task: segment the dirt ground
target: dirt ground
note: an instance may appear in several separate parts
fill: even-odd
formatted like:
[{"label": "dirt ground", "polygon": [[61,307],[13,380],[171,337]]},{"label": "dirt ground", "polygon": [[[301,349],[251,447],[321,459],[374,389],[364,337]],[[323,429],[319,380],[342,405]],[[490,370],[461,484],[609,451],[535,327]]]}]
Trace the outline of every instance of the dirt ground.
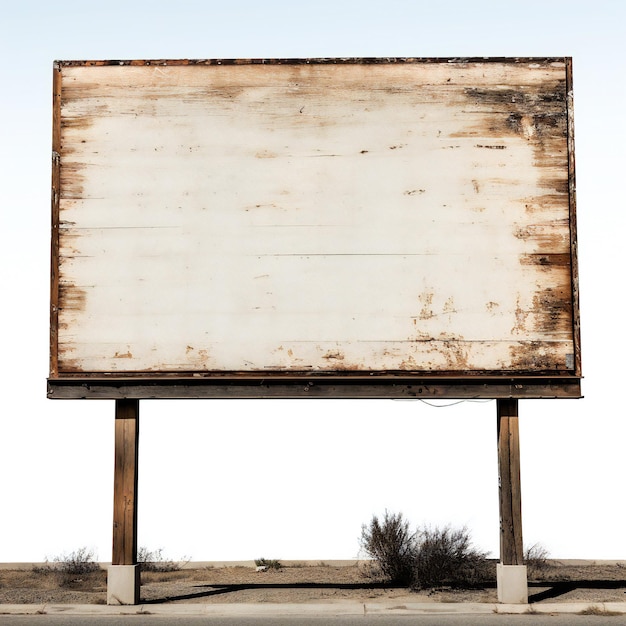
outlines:
[{"label": "dirt ground", "polygon": [[[443,589],[415,592],[403,587],[396,587],[371,578],[362,564],[342,566],[321,563],[314,565],[291,564],[275,570],[257,571],[255,567],[233,566],[206,567],[199,569],[188,568],[166,573],[142,572],[141,603],[326,603],[342,601],[453,602],[496,602],[495,567],[493,581],[475,589]],[[626,563],[588,563],[576,565],[551,561],[545,568],[529,570],[529,598],[531,603],[552,602],[626,602]],[[106,572],[102,570],[79,576],[71,576],[54,571],[0,570],[0,604],[61,604],[65,603],[92,604],[106,604]]]}]

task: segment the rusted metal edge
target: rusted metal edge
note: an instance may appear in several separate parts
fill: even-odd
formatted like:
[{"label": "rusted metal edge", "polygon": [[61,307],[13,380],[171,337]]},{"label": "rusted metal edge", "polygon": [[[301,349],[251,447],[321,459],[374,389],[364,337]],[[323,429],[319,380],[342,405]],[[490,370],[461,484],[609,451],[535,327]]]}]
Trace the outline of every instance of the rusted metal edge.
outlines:
[{"label": "rusted metal edge", "polygon": [[151,65],[162,66],[205,65],[276,65],[289,64],[293,65],[304,64],[383,64],[440,63],[460,64],[473,63],[540,63],[544,64],[555,63],[566,63],[569,57],[417,57],[342,57],[340,58],[257,58],[235,59],[231,58],[221,59],[158,59],[132,60],[128,59],[116,60],[58,60],[54,62],[56,67],[91,66],[147,66]]},{"label": "rusted metal edge", "polygon": [[144,380],[98,379],[48,380],[48,397],[54,399],[118,399],[122,398],[143,399],[286,399],[309,398],[358,399],[493,399],[505,398],[536,399],[561,398],[581,398],[580,379],[568,379],[518,378],[488,380],[452,379],[404,379],[366,381],[345,379],[341,380],[312,378],[292,380],[265,379],[253,380],[158,380],[150,379]]},{"label": "rusted metal edge", "polygon": [[62,74],[59,66],[55,65],[53,72],[53,119],[52,142],[51,218],[51,263],[50,274],[51,278],[50,287],[50,376],[58,374],[58,314],[59,282],[59,215],[61,163],[60,159],[61,145],[61,92]]},{"label": "rusted metal edge", "polygon": [[572,306],[573,310],[572,321],[573,325],[574,359],[575,372],[577,376],[582,376],[581,337],[579,299],[579,279],[578,262],[577,229],[576,183],[575,168],[573,90],[573,69],[572,58],[567,58],[566,63],[567,125],[568,164],[569,180],[569,209],[570,231],[571,274],[572,286]]}]

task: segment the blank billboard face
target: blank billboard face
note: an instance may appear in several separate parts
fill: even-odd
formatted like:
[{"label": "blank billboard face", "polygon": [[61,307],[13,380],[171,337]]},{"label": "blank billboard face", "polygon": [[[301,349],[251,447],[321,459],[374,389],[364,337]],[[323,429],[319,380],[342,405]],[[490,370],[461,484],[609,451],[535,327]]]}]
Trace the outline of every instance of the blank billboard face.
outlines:
[{"label": "blank billboard face", "polygon": [[567,59],[457,60],[112,63],[62,62],[55,65],[55,99],[51,379],[67,376],[188,376],[284,374],[520,375],[580,376],[576,274],[570,65]]}]

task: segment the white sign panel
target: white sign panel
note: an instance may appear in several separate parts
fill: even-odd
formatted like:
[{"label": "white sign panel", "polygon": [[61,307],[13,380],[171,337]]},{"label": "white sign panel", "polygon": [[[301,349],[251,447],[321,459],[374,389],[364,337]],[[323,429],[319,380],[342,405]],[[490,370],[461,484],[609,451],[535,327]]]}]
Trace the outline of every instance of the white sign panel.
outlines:
[{"label": "white sign panel", "polygon": [[386,61],[158,62],[60,62],[55,67],[55,113],[51,378],[112,375],[211,375],[217,373],[359,373],[533,375],[579,376],[571,104],[569,90],[571,68],[567,59],[405,60]]}]

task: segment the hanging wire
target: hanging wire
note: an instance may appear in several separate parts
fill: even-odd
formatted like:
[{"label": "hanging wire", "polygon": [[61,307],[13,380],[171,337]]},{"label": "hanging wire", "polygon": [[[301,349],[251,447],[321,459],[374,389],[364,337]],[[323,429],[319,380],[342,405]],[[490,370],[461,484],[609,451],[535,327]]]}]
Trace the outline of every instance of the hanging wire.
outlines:
[{"label": "hanging wire", "polygon": [[427,400],[419,398],[397,398],[391,400],[398,402],[404,402],[406,401],[411,402],[418,401],[431,407],[436,408],[446,408],[467,402],[476,403],[484,403],[493,402],[495,399],[462,399],[449,402],[446,404],[436,404]]},{"label": "hanging wire", "polygon": [[435,404],[427,400],[418,398],[419,401],[425,404],[434,408],[446,408],[467,402],[479,403],[483,403],[492,402],[492,399],[463,399],[450,402],[446,404]]}]

